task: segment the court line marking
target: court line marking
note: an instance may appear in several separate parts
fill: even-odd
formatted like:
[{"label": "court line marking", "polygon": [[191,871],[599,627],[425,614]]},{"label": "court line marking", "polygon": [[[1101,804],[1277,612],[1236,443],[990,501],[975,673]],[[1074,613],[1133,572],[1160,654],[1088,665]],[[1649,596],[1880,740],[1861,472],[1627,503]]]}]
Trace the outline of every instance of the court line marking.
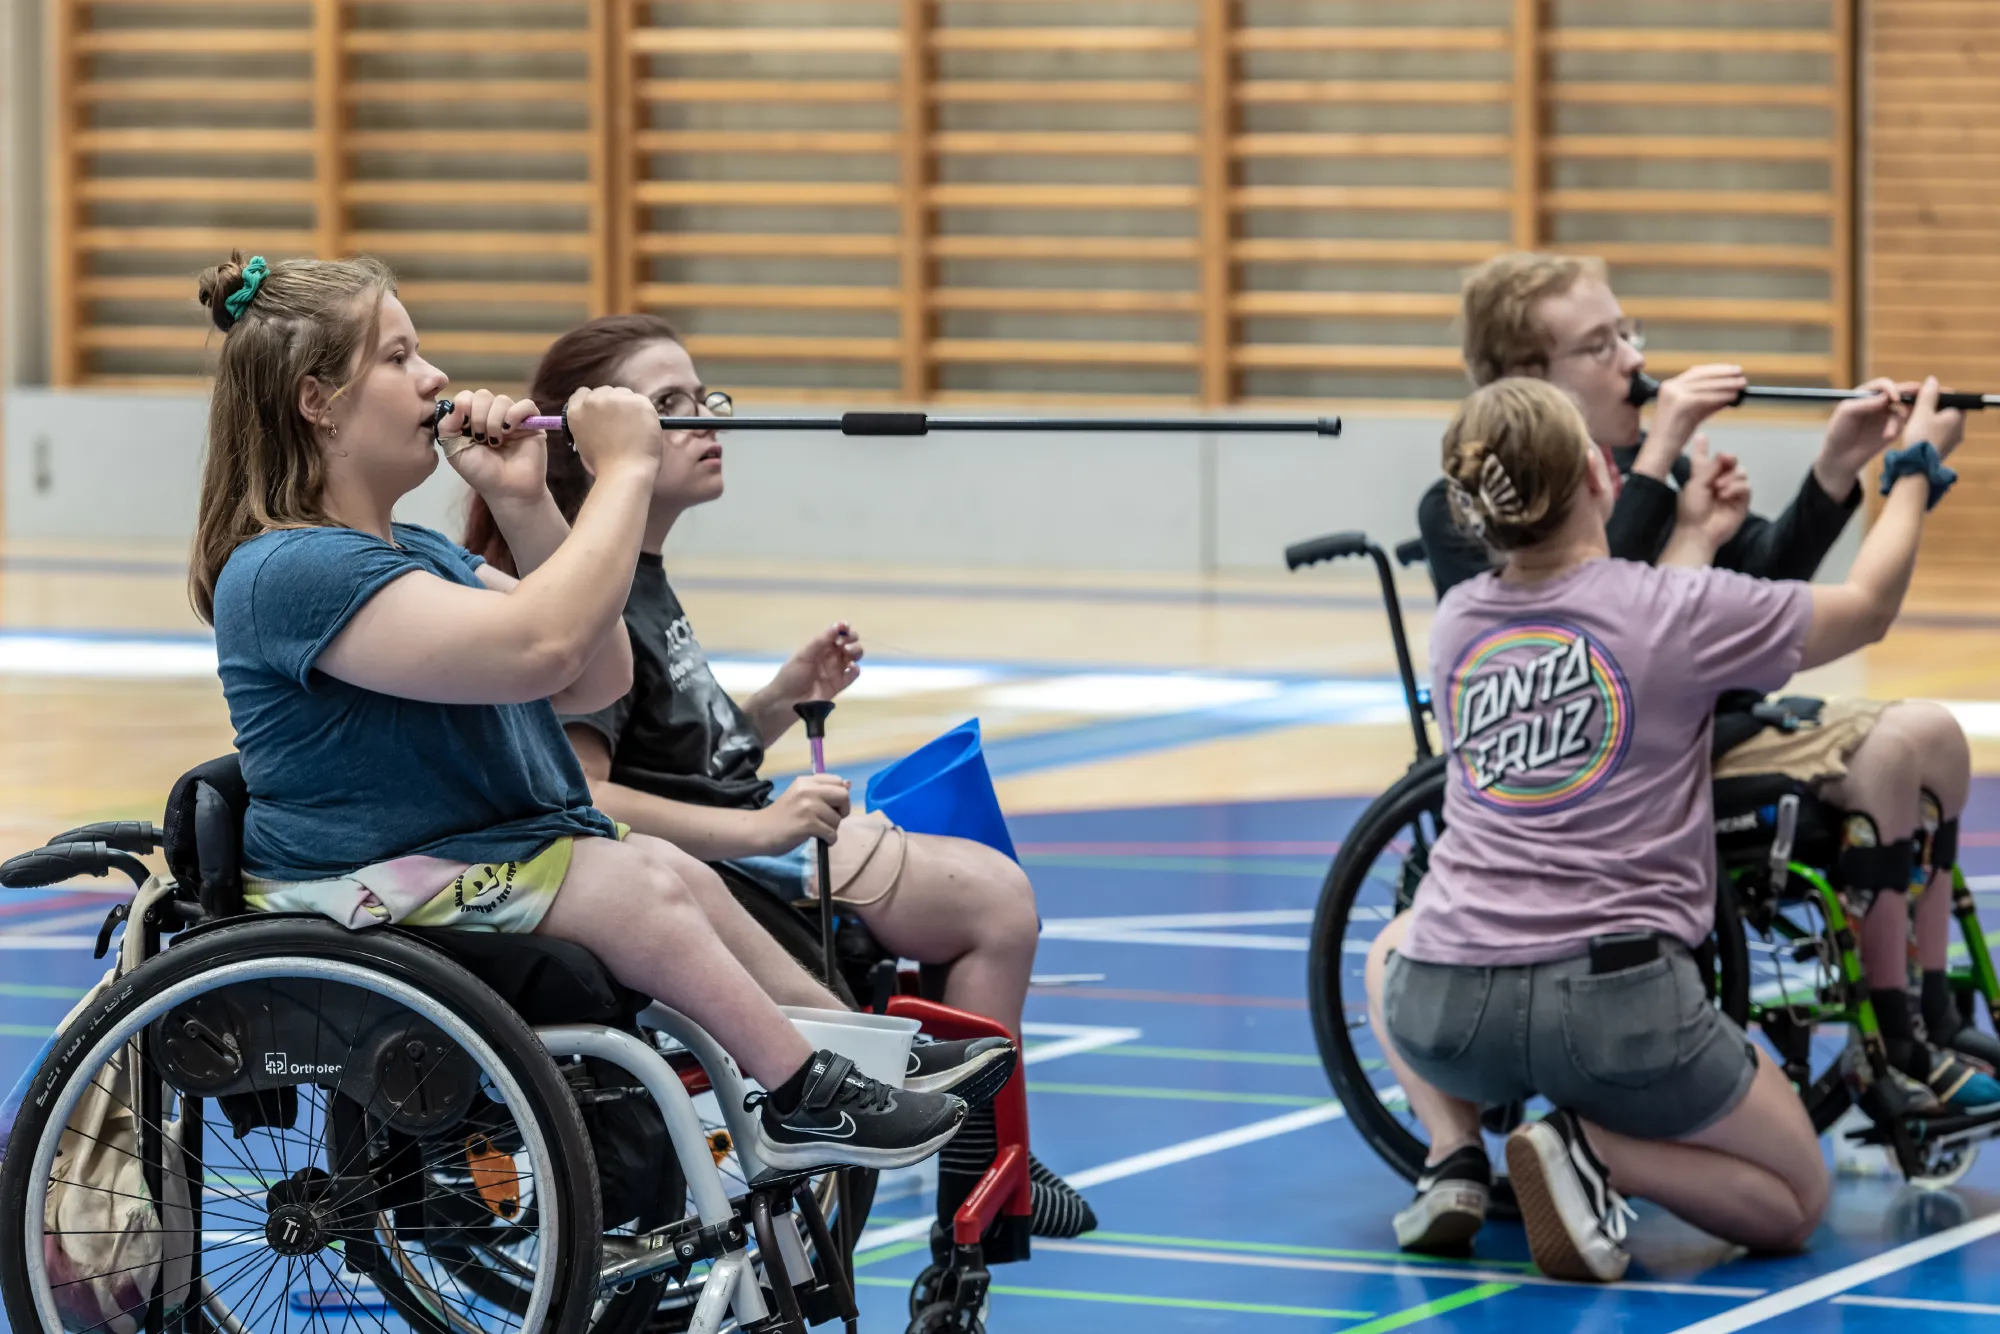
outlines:
[{"label": "court line marking", "polygon": [[[1473,1268],[1448,1269],[1390,1262],[1345,1261],[1275,1255],[1225,1254],[1205,1251],[1095,1243],[1087,1240],[1053,1241],[1037,1239],[1035,1249],[1125,1258],[1407,1278],[1424,1280],[1553,1287],[1579,1292],[1579,1284],[1532,1273],[1517,1273]],[[1633,1280],[1619,1282],[1617,1290],[1665,1295],[1736,1299],[1763,1296],[1764,1289]]]},{"label": "court line marking", "polygon": [[2000,1233],[2000,1213],[1996,1213],[1898,1247],[1871,1258],[1768,1295],[1734,1310],[1679,1328],[1671,1334],[1729,1334],[1841,1294],[1853,1288],[1910,1267]]},{"label": "court line marking", "polygon": [[[1066,1180],[1078,1190],[1139,1174],[1343,1118],[1346,1110],[1335,1101],[1317,1107],[1307,1108],[1142,1153],[1069,1175]],[[920,1218],[881,1229],[865,1231],[857,1243],[857,1251],[868,1250],[928,1235],[933,1219]],[[1038,1241],[1038,1247],[1050,1244]]]},{"label": "court line marking", "polygon": [[1530,1261],[1482,1261],[1478,1259],[1298,1245],[1272,1242],[1225,1240],[1099,1230],[1088,1235],[1097,1242],[1148,1245],[1239,1253],[1285,1255],[1344,1260],[1378,1261],[1462,1269],[1473,1268],[1516,1270],[1523,1274],[1531,1274],[1535,1268]]},{"label": "court line marking", "polygon": [[1952,1314],[2000,1316],[2000,1304],[1963,1303],[1926,1299],[1879,1297],[1860,1295],[1844,1295],[1833,1298],[1830,1304],[1839,1305],[1936,1312]]},{"label": "court line marking", "polygon": [[1143,1037],[1143,1030],[1136,1028],[1029,1022],[1022,1024],[1023,1037],[1050,1037],[1056,1040],[1027,1048],[1023,1058],[1024,1064],[1032,1066],[1078,1054],[1111,1048]]},{"label": "court line marking", "polygon": [[96,948],[96,936],[21,935],[0,933],[0,951],[9,950],[77,950],[90,951]]},{"label": "court line marking", "polygon": [[1343,1330],[1340,1334],[1383,1334],[1431,1319],[1515,1291],[1516,1285],[1509,1283],[1486,1283],[1470,1289],[1449,1295]]},{"label": "court line marking", "polygon": [[[1320,1319],[1349,1320],[1370,1320],[1375,1312],[1315,1308],[1270,1304],[1248,1303],[1214,1299],[1184,1298],[994,1284],[988,1290],[996,1295],[1179,1309],[1251,1314],[1289,1315]],[[907,1288],[907,1280],[869,1275],[856,1277],[859,1285]],[[1379,1327],[1372,1324],[1358,1327],[1365,1330]]]}]

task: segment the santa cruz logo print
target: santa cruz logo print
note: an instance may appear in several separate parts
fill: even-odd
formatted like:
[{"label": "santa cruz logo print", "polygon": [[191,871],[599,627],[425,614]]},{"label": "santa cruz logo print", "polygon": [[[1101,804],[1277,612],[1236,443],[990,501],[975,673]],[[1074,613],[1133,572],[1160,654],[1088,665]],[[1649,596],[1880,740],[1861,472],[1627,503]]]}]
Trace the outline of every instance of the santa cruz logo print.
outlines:
[{"label": "santa cruz logo print", "polygon": [[1556,811],[1585,800],[1617,772],[1630,740],[1633,722],[1630,690],[1617,663],[1579,628],[1554,622],[1516,622],[1489,632],[1467,647],[1451,673],[1448,700],[1452,745],[1471,795],[1484,804],[1503,811],[1534,813]]}]

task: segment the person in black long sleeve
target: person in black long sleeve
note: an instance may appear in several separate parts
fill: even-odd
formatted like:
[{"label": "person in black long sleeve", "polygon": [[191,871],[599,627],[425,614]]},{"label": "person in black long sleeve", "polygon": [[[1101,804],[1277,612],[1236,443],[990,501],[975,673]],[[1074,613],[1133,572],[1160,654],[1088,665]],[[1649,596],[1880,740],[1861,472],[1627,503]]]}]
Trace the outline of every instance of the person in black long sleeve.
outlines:
[{"label": "person in black long sleeve", "polygon": [[[1784,701],[1803,726],[1772,727],[1757,695],[1738,692],[1720,702],[1713,771],[1715,778],[1787,774],[1846,812],[1844,836],[1856,850],[1893,851],[1911,839],[1919,855],[1911,872],[1871,885],[1846,877],[1857,900],[1874,902],[1862,921],[1862,961],[1881,1028],[1917,1104],[1927,1095],[1959,1111],[2000,1092],[1950,1055],[1953,1049],[2000,1067],[2000,1042],[1967,1024],[1951,1005],[1943,969],[1948,935],[1948,865],[1931,867],[1936,844],[1955,846],[1956,819],[1946,813],[1970,786],[1970,748],[1956,720],[1939,705],[1854,699]],[[1688,551],[1678,521],[1703,505],[1700,485],[1681,491],[1692,470],[1686,453],[1707,454],[1700,423],[1736,399],[1745,382],[1738,366],[1699,366],[1663,383],[1650,433],[1627,396],[1632,376],[1645,365],[1638,328],[1625,320],[1600,263],[1558,255],[1503,255],[1473,272],[1465,286],[1462,311],[1465,363],[1476,386],[1514,375],[1547,379],[1576,399],[1593,440],[1625,478],[1606,528],[1612,557],[1652,563],[1709,563],[1708,550]],[[1810,580],[1859,503],[1861,471],[1902,429],[1901,386],[1878,379],[1874,397],[1844,401],[1832,416],[1821,451],[1791,502],[1775,520],[1749,514],[1712,563],[1769,580]],[[1456,523],[1446,481],[1441,478],[1421,499],[1417,516],[1438,596],[1493,568],[1485,544]],[[1917,937],[1924,970],[1923,1034],[1907,1012],[1905,884],[1918,886]],[[1964,782],[1948,793],[1923,789],[1898,748],[1948,756]],[[1872,811],[1891,793],[1896,815],[1881,818]]]},{"label": "person in black long sleeve", "polygon": [[[1651,433],[1642,430],[1640,412],[1627,398],[1632,375],[1645,365],[1638,328],[1624,319],[1601,264],[1572,256],[1504,255],[1477,269],[1466,282],[1462,312],[1466,366],[1476,386],[1509,375],[1533,375],[1564,387],[1579,403],[1592,434],[1626,481],[1607,529],[1614,558],[1658,561],[1675,531],[1678,488],[1689,476],[1685,448],[1708,416],[1734,402],[1746,382],[1739,366],[1698,366],[1663,383]],[[1773,520],[1752,513],[1715,558],[1715,565],[1770,579],[1811,579],[1860,501],[1860,471],[1886,443],[1882,402],[1856,399],[1835,413],[1819,456],[1788,507]],[[1438,594],[1492,566],[1483,544],[1453,527],[1441,480],[1420,501],[1419,521]]]}]

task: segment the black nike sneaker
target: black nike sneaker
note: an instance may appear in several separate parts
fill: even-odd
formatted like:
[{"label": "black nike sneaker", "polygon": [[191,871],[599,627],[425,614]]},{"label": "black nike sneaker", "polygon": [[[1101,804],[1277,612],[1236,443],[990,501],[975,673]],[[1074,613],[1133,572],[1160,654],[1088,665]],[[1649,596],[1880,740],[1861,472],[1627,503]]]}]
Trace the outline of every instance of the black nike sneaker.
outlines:
[{"label": "black nike sneaker", "polygon": [[857,1071],[850,1059],[823,1049],[813,1057],[794,1106],[781,1110],[773,1096],[758,1090],[745,1097],[745,1110],[761,1107],[759,1157],[770,1167],[795,1171],[840,1166],[892,1169],[909,1166],[931,1156],[953,1137],[968,1112],[965,1101],[953,1095],[894,1089]]},{"label": "black nike sneaker", "polygon": [[906,1091],[954,1094],[976,1108],[996,1095],[1011,1076],[1017,1064],[1017,1049],[1011,1041],[994,1036],[961,1040],[935,1041],[920,1040],[911,1047],[904,1087]]}]

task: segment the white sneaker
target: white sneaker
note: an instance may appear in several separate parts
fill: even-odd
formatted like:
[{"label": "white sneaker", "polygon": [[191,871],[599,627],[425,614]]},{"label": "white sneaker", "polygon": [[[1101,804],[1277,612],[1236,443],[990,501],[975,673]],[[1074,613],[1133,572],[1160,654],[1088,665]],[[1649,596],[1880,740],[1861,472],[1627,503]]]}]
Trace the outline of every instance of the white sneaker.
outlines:
[{"label": "white sneaker", "polygon": [[1426,1168],[1416,1183],[1416,1196],[1410,1205],[1395,1215],[1394,1226],[1398,1244],[1404,1250],[1424,1253],[1463,1254],[1483,1224],[1490,1203],[1491,1165],[1482,1146],[1469,1146]]},{"label": "white sneaker", "polygon": [[1506,1161],[1526,1229],[1532,1258],[1546,1276],[1577,1281],[1614,1282],[1624,1277],[1630,1258],[1623,1248],[1627,1222],[1636,1216],[1622,1197],[1609,1186],[1607,1170],[1590,1149],[1572,1113],[1559,1109],[1543,1120],[1522,1125],[1509,1136]]}]

